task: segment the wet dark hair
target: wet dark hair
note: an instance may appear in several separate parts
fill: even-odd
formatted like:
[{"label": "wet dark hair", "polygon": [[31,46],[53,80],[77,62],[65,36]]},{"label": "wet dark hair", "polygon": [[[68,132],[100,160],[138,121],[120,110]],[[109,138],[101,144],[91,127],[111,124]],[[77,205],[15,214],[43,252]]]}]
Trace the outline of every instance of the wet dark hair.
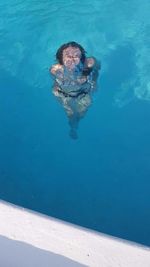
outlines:
[{"label": "wet dark hair", "polygon": [[84,64],[86,56],[85,55],[86,52],[83,47],[79,44],[73,41],[71,42],[67,42],[69,43],[64,44],[57,50],[56,54],[56,58],[61,65],[63,65],[63,50],[69,47],[72,47],[79,48],[79,49],[81,52],[81,60],[82,64]]}]

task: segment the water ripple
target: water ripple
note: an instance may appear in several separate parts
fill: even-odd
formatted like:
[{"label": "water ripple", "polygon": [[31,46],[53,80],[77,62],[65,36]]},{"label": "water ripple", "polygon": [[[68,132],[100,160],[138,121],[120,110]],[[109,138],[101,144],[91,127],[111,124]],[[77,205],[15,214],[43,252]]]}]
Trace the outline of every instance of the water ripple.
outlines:
[{"label": "water ripple", "polygon": [[[123,81],[119,86],[124,93],[120,94],[117,93],[116,99],[119,101],[118,95],[122,96],[120,100],[123,103],[123,96],[128,95],[133,95],[141,99],[145,99],[150,100],[149,77],[149,67],[148,56],[150,52],[149,45],[150,21],[149,16],[150,4],[148,0],[139,1],[122,1],[106,0],[105,2],[96,0],[90,1],[86,1],[72,0],[68,2],[64,0],[58,1],[51,1],[45,0],[41,2],[36,0],[32,1],[12,0],[2,0],[0,4],[1,13],[0,22],[0,64],[2,69],[32,85],[37,85],[41,87],[49,85],[48,68],[54,62],[56,50],[61,44],[70,40],[74,40],[82,44],[89,53],[89,55],[93,55],[104,62],[102,71],[107,74],[109,66],[108,63],[109,59],[121,45],[126,43],[134,48],[136,71],[127,81]],[[128,94],[128,90],[133,92]]]}]

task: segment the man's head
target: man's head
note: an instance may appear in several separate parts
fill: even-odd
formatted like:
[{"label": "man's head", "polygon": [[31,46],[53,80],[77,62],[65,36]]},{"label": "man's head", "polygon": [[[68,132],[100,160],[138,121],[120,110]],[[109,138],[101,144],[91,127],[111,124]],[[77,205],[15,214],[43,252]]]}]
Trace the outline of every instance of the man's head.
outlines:
[{"label": "man's head", "polygon": [[75,42],[70,42],[61,46],[58,50],[56,54],[56,58],[61,65],[65,65],[68,68],[72,69],[75,68],[81,61],[84,65],[85,59],[85,53],[86,53],[83,47],[77,43]]}]

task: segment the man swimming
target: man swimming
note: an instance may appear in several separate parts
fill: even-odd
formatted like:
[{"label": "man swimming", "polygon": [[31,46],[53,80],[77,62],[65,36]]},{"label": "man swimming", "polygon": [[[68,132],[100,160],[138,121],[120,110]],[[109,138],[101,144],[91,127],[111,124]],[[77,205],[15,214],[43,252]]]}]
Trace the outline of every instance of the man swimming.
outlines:
[{"label": "man swimming", "polygon": [[64,107],[68,116],[71,129],[70,133],[71,137],[76,139],[77,137],[76,128],[77,130],[79,120],[83,117],[86,112],[92,101],[91,94],[96,87],[96,81],[98,74],[98,65],[94,57],[87,58],[85,54],[86,52],[82,46],[75,42],[69,42],[69,43],[62,45],[58,50],[56,54],[56,58],[59,63],[51,66],[50,71],[53,76],[55,80],[53,91],[54,95],[57,97]]}]

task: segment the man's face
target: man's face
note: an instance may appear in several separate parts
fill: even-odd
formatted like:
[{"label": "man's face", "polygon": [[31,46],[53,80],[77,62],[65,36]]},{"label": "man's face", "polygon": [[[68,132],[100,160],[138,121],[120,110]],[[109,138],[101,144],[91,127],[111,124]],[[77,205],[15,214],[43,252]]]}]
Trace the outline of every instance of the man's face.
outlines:
[{"label": "man's face", "polygon": [[81,56],[81,52],[79,48],[71,47],[69,47],[63,50],[63,62],[66,67],[71,70],[75,68],[80,62]]}]

